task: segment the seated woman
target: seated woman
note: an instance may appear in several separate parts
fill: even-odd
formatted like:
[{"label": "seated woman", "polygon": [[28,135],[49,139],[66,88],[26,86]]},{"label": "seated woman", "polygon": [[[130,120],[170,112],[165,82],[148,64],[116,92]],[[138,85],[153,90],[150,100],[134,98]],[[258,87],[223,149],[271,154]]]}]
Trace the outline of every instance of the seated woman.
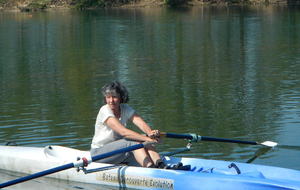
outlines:
[{"label": "seated woman", "polygon": [[[152,130],[148,124],[135,112],[135,110],[128,105],[129,98],[127,90],[121,83],[115,81],[102,87],[102,93],[104,97],[104,103],[106,104],[101,107],[96,120],[95,131],[91,146],[91,154],[92,156],[127,147],[146,141],[151,142],[158,142],[160,133],[159,130]],[[118,164],[126,162],[134,157],[138,164],[144,167],[149,167],[164,168],[165,166],[159,155],[155,150],[153,144],[145,148],[139,149],[129,152],[118,154],[98,161],[98,162],[105,163]],[[147,135],[140,134],[127,128],[126,125],[129,120],[138,127],[138,128]]]}]

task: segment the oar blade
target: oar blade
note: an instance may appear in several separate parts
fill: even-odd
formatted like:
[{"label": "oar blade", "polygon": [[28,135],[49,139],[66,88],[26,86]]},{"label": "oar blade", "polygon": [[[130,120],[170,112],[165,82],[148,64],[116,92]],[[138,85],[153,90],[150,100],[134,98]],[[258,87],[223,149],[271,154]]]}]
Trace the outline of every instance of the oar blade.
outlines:
[{"label": "oar blade", "polygon": [[266,141],[259,144],[270,147],[274,147],[278,145],[278,143],[270,141]]}]

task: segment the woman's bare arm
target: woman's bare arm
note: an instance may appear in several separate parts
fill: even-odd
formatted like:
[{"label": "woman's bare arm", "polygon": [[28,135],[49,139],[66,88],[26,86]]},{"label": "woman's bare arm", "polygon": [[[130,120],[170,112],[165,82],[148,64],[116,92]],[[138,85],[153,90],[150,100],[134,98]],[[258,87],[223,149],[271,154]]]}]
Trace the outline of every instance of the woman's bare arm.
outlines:
[{"label": "woman's bare arm", "polygon": [[109,117],[106,121],[106,123],[110,128],[123,137],[129,139],[139,141],[145,142],[143,141],[149,141],[153,142],[154,141],[156,142],[156,140],[154,140],[148,137],[140,134],[125,127],[119,122],[119,120],[114,117]]}]

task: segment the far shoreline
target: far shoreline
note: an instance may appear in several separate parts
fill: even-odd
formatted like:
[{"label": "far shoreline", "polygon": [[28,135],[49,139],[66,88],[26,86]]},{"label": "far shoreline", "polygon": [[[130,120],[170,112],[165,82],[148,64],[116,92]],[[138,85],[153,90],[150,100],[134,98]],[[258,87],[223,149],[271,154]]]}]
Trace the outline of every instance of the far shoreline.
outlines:
[{"label": "far shoreline", "polygon": [[[10,4],[0,5],[0,12],[32,12],[45,11],[66,10],[70,10],[74,9],[83,10],[90,10],[113,9],[125,9],[148,8],[154,8],[171,7],[160,0],[148,1],[150,0],[143,0],[132,3],[132,2],[125,4],[116,4],[112,6],[98,7],[81,7],[79,8],[75,5],[68,4],[66,1],[63,1],[59,4],[55,3],[43,4],[38,4],[33,2],[36,0],[31,0],[31,2],[21,3],[16,1],[15,4]],[[270,0],[266,4],[264,0],[251,0],[246,3],[241,2],[229,3],[223,0],[213,1],[215,2],[209,1],[205,2],[196,0],[191,0],[187,3],[175,7],[177,8],[200,7],[202,6],[207,7],[218,7],[243,6],[289,6],[289,0],[278,0],[274,1]],[[300,5],[300,0],[296,0],[296,5]]]}]

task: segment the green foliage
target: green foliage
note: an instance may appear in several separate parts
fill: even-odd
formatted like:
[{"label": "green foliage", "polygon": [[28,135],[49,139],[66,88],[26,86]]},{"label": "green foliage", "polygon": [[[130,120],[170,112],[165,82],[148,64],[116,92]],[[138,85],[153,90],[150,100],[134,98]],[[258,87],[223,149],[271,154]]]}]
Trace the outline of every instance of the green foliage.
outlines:
[{"label": "green foliage", "polygon": [[179,6],[184,4],[187,3],[187,0],[163,0],[166,2],[164,3],[170,6]]},{"label": "green foliage", "polygon": [[76,0],[72,3],[74,3],[76,8],[82,9],[90,7],[103,7],[105,6],[104,1],[105,0]]},{"label": "green foliage", "polygon": [[226,0],[225,2],[229,3],[230,4],[242,4],[240,3],[245,4],[249,3],[249,0]]},{"label": "green foliage", "polygon": [[35,1],[34,1],[30,3],[27,7],[33,10],[41,10],[47,8],[47,3]]},{"label": "green foliage", "polygon": [[19,8],[22,12],[26,12],[37,11],[46,9],[49,4],[50,4],[50,0],[34,0],[27,5],[28,6],[23,7],[19,7]]},{"label": "green foliage", "polygon": [[123,4],[128,3],[131,1],[135,1],[133,0],[74,0],[73,3],[74,4],[76,8],[82,9],[92,7],[111,7],[111,6]]},{"label": "green foliage", "polygon": [[0,0],[0,6],[2,6],[8,3],[10,1],[8,0]]}]

